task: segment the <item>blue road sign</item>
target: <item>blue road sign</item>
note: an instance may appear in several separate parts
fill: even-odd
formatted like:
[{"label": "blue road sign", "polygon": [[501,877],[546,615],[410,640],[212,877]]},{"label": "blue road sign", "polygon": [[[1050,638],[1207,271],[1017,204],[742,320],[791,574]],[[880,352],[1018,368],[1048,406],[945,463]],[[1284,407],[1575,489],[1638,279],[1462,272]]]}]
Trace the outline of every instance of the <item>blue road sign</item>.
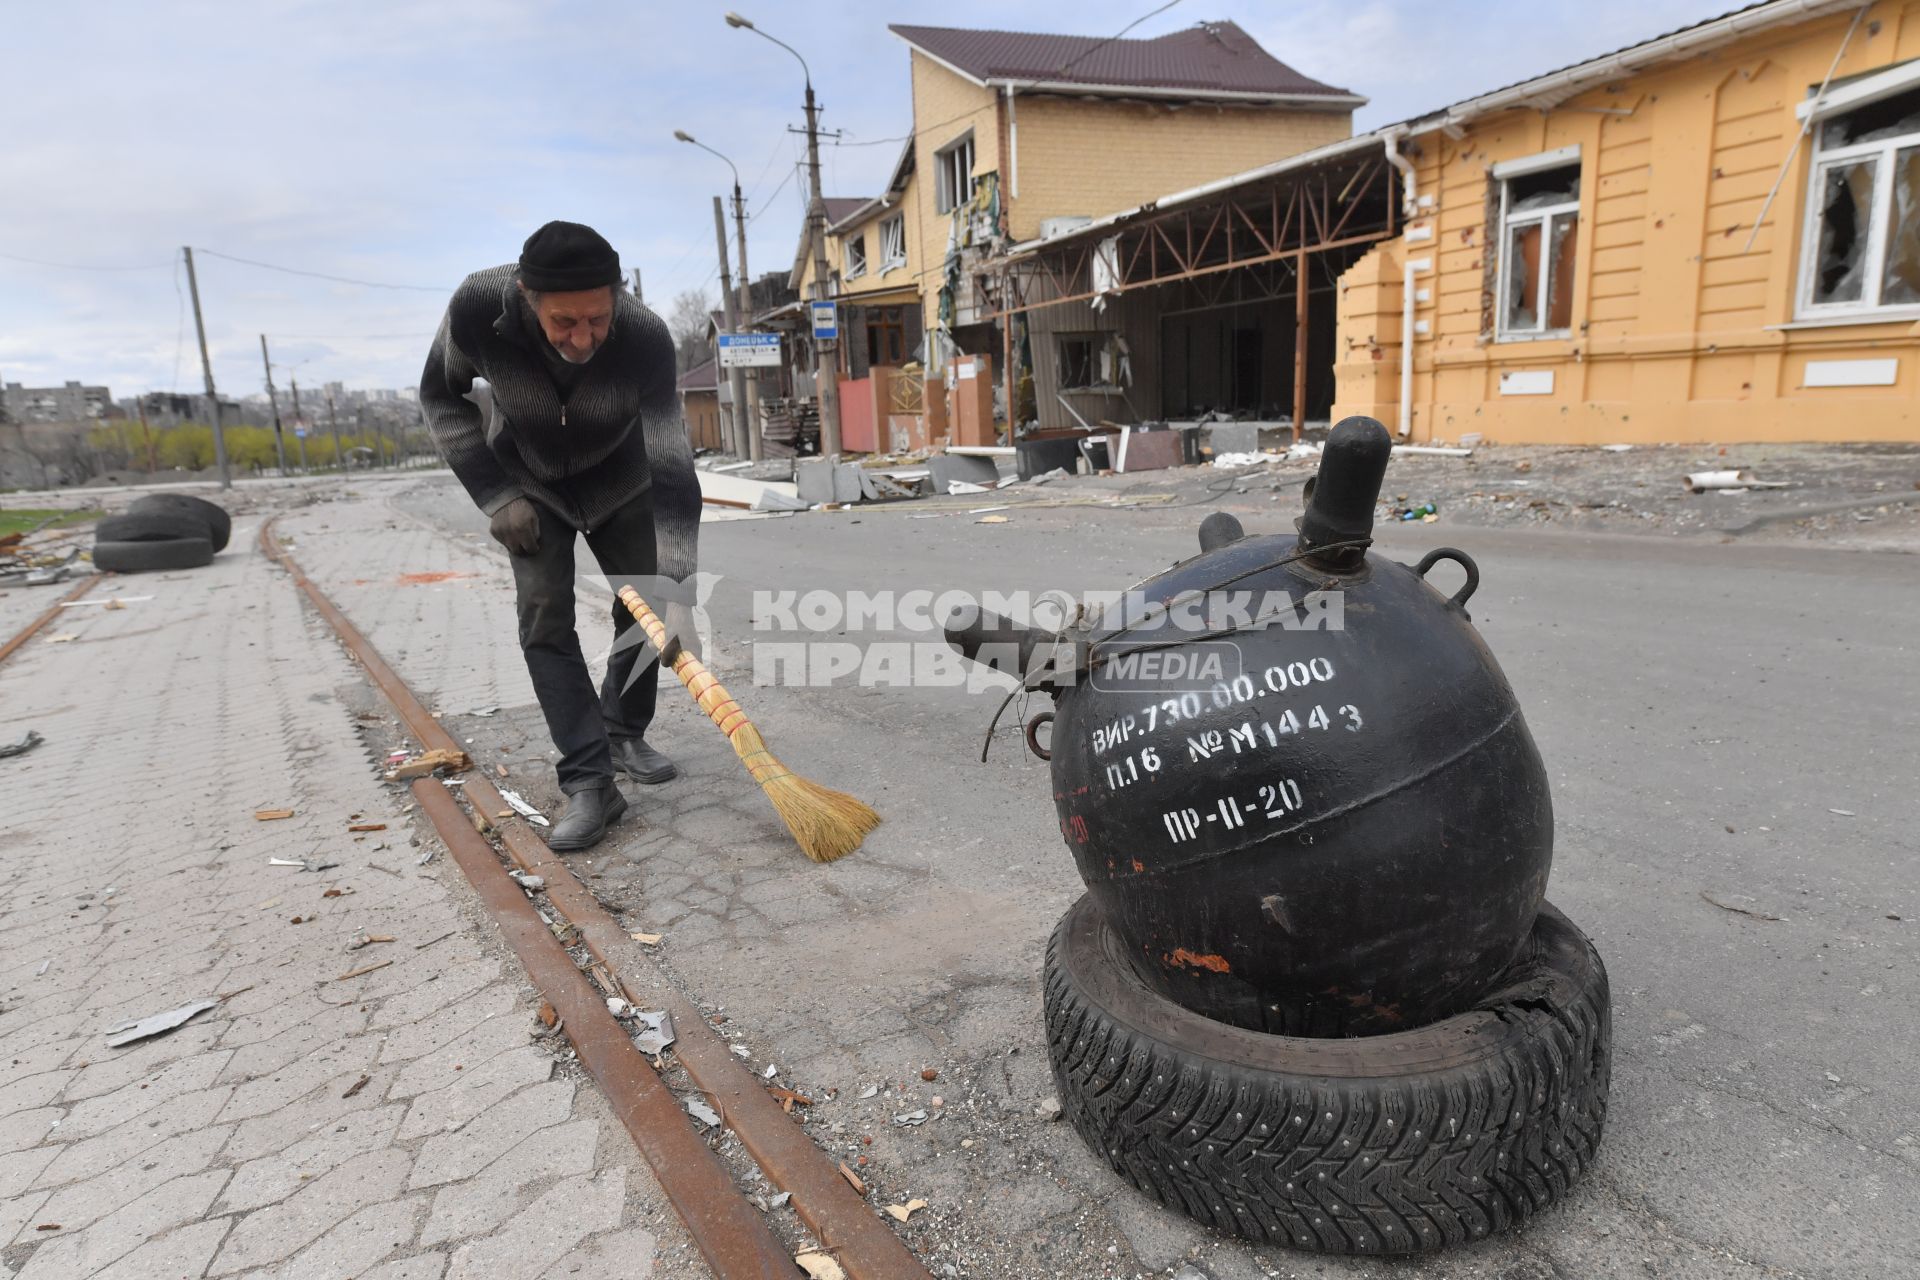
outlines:
[{"label": "blue road sign", "polygon": [[837,338],[837,307],[832,301],[815,301],[810,304],[812,335],[816,340],[829,341]]}]

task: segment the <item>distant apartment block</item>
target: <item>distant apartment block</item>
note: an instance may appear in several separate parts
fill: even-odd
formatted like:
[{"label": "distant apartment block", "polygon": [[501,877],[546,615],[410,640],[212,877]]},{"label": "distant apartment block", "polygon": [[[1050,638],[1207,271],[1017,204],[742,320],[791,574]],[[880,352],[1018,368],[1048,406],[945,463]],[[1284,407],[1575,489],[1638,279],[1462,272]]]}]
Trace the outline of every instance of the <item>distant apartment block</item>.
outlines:
[{"label": "distant apartment block", "polygon": [[59,423],[96,419],[108,416],[113,404],[109,389],[104,386],[86,386],[76,381],[68,381],[62,387],[30,388],[18,383],[5,383],[0,404],[4,409],[4,419],[15,424]]}]

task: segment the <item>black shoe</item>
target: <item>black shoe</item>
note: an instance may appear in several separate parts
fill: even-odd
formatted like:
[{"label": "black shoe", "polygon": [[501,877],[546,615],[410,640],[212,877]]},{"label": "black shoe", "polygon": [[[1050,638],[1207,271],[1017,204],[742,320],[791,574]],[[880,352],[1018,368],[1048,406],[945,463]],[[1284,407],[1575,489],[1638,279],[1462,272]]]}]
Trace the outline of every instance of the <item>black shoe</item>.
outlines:
[{"label": "black shoe", "polygon": [[611,746],[616,768],[634,781],[650,785],[662,783],[677,776],[678,770],[671,760],[647,744],[643,738],[613,739]]},{"label": "black shoe", "polygon": [[585,789],[570,796],[563,814],[554,824],[547,840],[548,847],[557,852],[571,852],[584,850],[598,843],[611,825],[626,813],[629,803],[610,781],[602,786]]}]

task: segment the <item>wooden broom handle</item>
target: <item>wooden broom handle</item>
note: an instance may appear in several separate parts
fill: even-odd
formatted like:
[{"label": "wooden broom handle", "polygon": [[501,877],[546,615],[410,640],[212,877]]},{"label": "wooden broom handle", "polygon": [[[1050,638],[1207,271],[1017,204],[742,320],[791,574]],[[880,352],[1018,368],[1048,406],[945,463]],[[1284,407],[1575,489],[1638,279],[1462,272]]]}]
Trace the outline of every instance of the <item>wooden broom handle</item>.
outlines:
[{"label": "wooden broom handle", "polygon": [[[694,697],[701,709],[730,740],[738,730],[748,722],[744,711],[701,661],[683,647],[671,665],[671,670]],[[620,600],[643,629],[658,652],[663,652],[667,638],[664,624],[632,586],[622,586],[617,593]]]}]

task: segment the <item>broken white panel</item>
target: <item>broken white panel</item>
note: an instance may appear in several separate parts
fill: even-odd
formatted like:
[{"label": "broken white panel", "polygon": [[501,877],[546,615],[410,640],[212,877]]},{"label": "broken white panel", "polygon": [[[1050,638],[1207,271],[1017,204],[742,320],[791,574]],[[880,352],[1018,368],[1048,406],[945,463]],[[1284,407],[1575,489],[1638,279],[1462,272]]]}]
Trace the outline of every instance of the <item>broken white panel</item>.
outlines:
[{"label": "broken white panel", "polygon": [[1408,226],[1405,233],[1406,240],[1410,243],[1428,241],[1433,238],[1434,229],[1431,224],[1424,223],[1422,224]]},{"label": "broken white panel", "polygon": [[1807,360],[1802,385],[1808,387],[1890,386],[1896,383],[1898,371],[1898,358],[1883,358],[1842,360]]},{"label": "broken white panel", "polygon": [[1548,395],[1553,393],[1555,376],[1553,369],[1541,370],[1515,370],[1503,371],[1500,376],[1500,394],[1504,396],[1513,395]]}]

